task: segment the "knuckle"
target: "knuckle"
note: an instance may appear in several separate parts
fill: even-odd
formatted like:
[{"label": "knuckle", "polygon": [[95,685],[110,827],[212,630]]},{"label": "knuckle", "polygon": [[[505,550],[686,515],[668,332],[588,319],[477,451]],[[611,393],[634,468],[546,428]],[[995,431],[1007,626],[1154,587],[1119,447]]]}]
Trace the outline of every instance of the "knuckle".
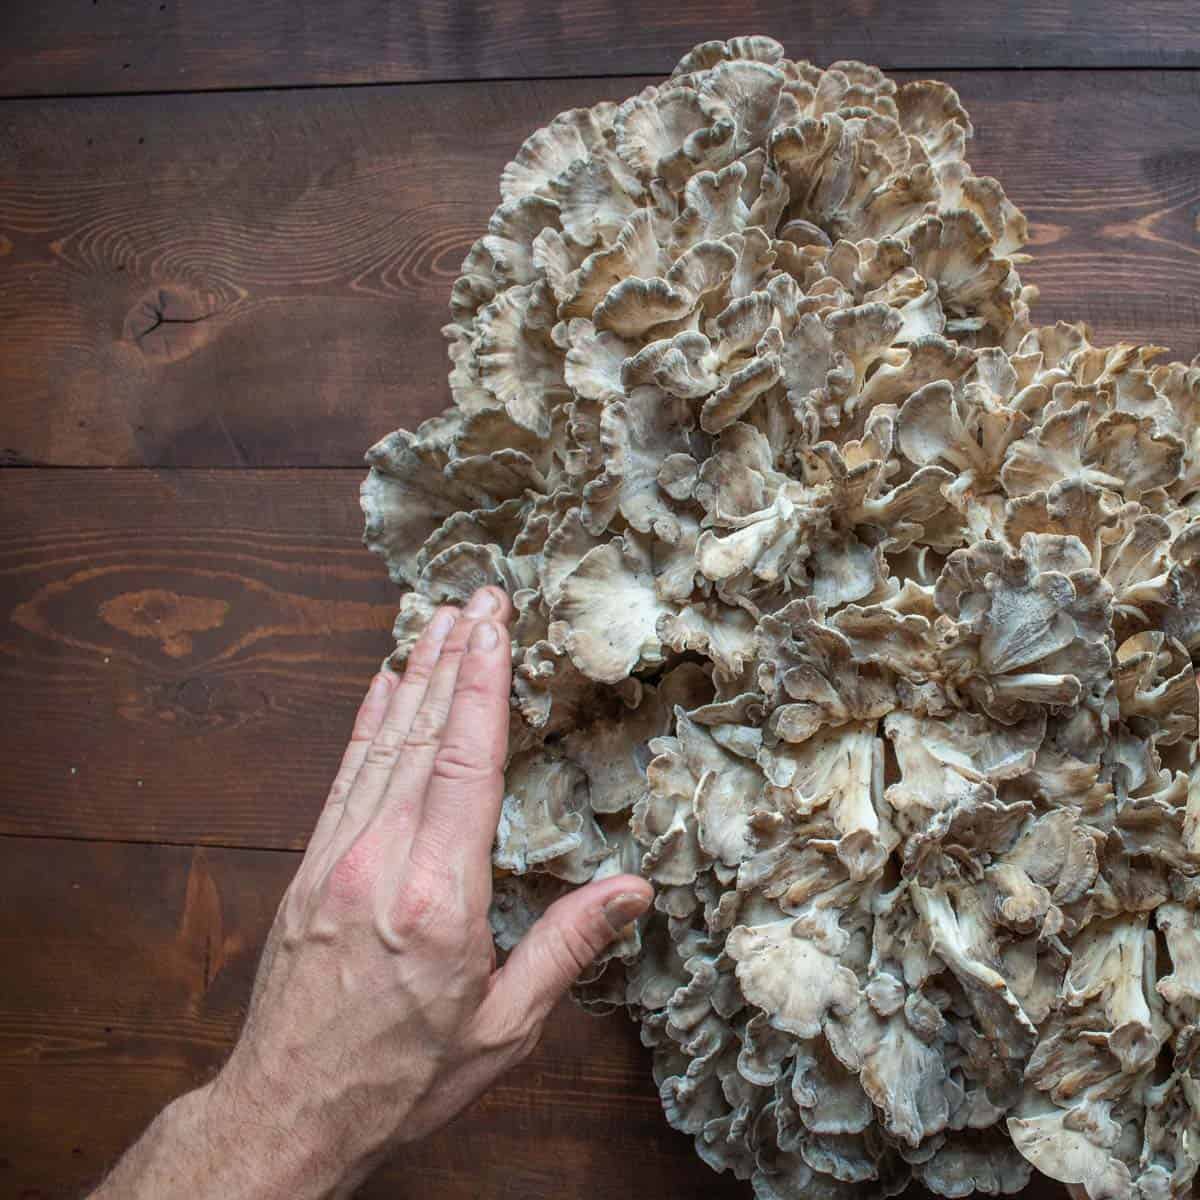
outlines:
[{"label": "knuckle", "polygon": [[444,712],[440,707],[430,706],[421,710],[414,719],[404,743],[406,750],[422,750],[437,749],[444,725]]},{"label": "knuckle", "polygon": [[423,687],[431,676],[433,662],[437,660],[425,648],[420,648],[411,655],[406,665],[400,686],[410,688],[417,686]]},{"label": "knuckle", "polygon": [[479,671],[464,672],[456,680],[456,698],[465,699],[477,704],[490,701],[494,690],[487,675]]},{"label": "knuckle", "polygon": [[410,848],[410,860],[415,872],[440,890],[448,909],[463,909],[461,893],[451,865],[454,859],[454,848],[459,836],[458,830],[448,828],[445,821],[431,821],[427,815]]},{"label": "knuckle", "polygon": [[527,1014],[506,1014],[505,1019],[487,1034],[484,1048],[498,1053],[514,1064],[527,1058],[540,1042],[543,1030],[543,1023]]},{"label": "knuckle", "polygon": [[447,890],[436,877],[423,876],[407,882],[399,889],[391,906],[389,917],[393,931],[404,936],[418,936],[427,941],[440,941],[451,933],[455,924],[447,900]]},{"label": "knuckle", "polygon": [[466,635],[469,630],[469,622],[462,624],[462,636],[453,636],[442,646],[439,657],[443,661],[454,662],[463,658],[466,651],[467,639]]},{"label": "knuckle", "polygon": [[499,770],[495,764],[481,757],[476,749],[458,742],[447,742],[438,747],[432,766],[432,776],[447,783],[463,785],[489,781],[499,776]]},{"label": "knuckle", "polygon": [[336,903],[353,907],[362,905],[371,894],[374,888],[378,871],[378,851],[369,839],[361,838],[351,844],[330,869],[327,885],[328,895]]},{"label": "knuckle", "polygon": [[393,715],[382,723],[371,740],[371,745],[387,748],[395,752],[403,742],[408,728],[404,722]]},{"label": "knuckle", "polygon": [[552,926],[547,943],[548,953],[562,974],[573,979],[582,973],[593,961],[603,947],[594,945],[587,935],[574,925],[561,924]]},{"label": "knuckle", "polygon": [[359,744],[372,741],[374,736],[373,724],[367,717],[360,715],[354,723],[349,740],[351,744]]},{"label": "knuckle", "polygon": [[388,741],[376,740],[368,748],[364,760],[364,767],[380,769],[389,769],[395,765],[400,751],[397,746]]},{"label": "knuckle", "polygon": [[352,784],[351,778],[345,774],[339,774],[334,780],[330,787],[327,798],[327,805],[334,806],[344,804],[351,790]]}]

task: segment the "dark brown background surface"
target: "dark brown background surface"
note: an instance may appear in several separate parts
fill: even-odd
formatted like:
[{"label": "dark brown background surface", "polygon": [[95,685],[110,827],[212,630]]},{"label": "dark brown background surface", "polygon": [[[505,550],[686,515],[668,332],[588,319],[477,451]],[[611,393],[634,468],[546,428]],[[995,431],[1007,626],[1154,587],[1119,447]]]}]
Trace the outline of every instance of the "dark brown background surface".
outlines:
[{"label": "dark brown background surface", "polygon": [[[1200,41],[1190,0],[1068,0],[637,4],[344,0],[8,0],[0,9],[0,737],[0,1199],[79,1196],[167,1098],[208,1077],[234,1038],[261,942],[339,755],[359,692],[386,649],[395,591],[360,544],[356,491],[364,447],[440,409],[447,398],[440,326],[457,265],[496,202],[498,172],[525,134],[563,108],[627,94],[703,38],[764,31],[817,63],[850,56],[954,83],[976,122],[975,167],[998,176],[1030,217],[1040,320],[1086,317],[1102,337],[1152,340],[1187,358],[1200,351]],[[744,1198],[747,1186],[711,1173],[663,1122],[634,1028],[562,1006],[535,1058],[441,1136],[400,1156],[361,1195],[448,1200]]]}]

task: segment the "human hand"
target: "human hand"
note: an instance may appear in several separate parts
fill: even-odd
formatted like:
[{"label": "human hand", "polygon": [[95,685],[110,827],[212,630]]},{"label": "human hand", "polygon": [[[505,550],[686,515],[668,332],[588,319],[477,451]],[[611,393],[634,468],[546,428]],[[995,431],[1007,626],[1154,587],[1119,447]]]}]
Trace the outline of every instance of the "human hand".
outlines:
[{"label": "human hand", "polygon": [[652,893],[646,881],[626,874],[593,883],[557,900],[497,970],[487,914],[491,896],[491,849],[502,798],[510,681],[509,600],[496,588],[476,593],[462,614],[442,607],[414,649],[402,678],[387,670],[376,676],[358,714],[351,741],[296,876],[285,894],[267,942],[241,1037],[222,1072],[183,1113],[187,1126],[222,1158],[223,1183],[207,1175],[179,1192],[222,1195],[306,1197],[348,1194],[388,1149],[439,1128],[535,1047],[547,1016],[571,983],[620,930],[647,908]]}]

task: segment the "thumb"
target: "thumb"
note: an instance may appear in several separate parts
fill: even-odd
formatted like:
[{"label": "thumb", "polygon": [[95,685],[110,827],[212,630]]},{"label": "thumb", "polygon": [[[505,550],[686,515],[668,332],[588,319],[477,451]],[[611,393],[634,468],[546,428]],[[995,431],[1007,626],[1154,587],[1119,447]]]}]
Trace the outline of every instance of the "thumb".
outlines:
[{"label": "thumb", "polygon": [[560,898],[530,927],[499,972],[490,998],[513,1025],[520,1019],[540,1024],[571,985],[621,931],[648,908],[654,896],[651,886],[643,878],[627,874],[592,882]]}]

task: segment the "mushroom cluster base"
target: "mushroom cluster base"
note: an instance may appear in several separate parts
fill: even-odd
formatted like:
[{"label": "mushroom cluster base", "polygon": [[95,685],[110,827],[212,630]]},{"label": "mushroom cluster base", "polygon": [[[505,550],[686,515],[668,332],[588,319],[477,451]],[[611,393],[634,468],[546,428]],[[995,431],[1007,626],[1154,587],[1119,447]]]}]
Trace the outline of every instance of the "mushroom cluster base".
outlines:
[{"label": "mushroom cluster base", "polygon": [[945,1196],[1019,1191],[1035,1169],[1098,1200],[1188,1196],[1200,1158],[1200,817],[1195,661],[1200,654],[1200,365],[1157,364],[1158,346],[1094,346],[1084,325],[1035,326],[1018,272],[1027,223],[995,179],[975,176],[963,156],[971,126],[954,90],[936,81],[896,85],[870,65],[791,62],[770,38],[749,37],[697,46],[666,81],[624,101],[567,111],[530,136],[501,175],[501,203],[461,268],[448,327],[452,407],[373,446],[362,494],[368,541],[403,588],[393,661],[401,663],[436,605],[499,584],[515,601],[512,748],[495,851],[495,937],[506,948],[564,890],[619,871],[638,871],[656,886],[656,903],[579,989],[586,1005],[626,1008],[640,1023],[667,1119],[713,1168],[750,1180],[760,1200],[866,1200],[917,1182]]}]

